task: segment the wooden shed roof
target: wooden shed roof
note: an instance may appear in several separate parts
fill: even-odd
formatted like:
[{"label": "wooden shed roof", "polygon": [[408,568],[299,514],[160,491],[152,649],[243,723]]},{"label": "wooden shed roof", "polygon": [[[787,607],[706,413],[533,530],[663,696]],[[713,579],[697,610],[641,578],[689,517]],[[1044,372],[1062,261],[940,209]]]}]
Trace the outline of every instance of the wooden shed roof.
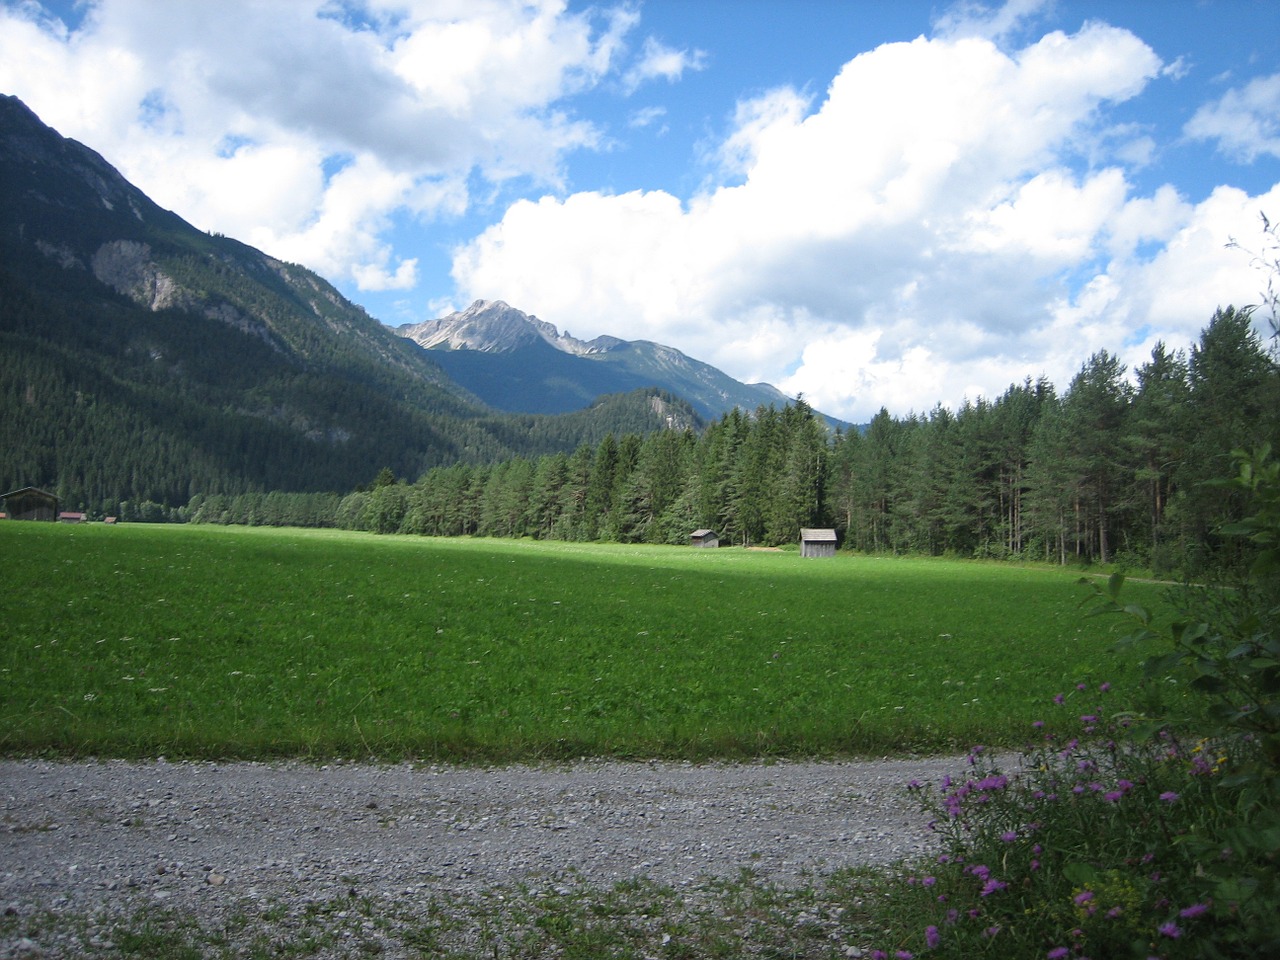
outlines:
[{"label": "wooden shed roof", "polygon": [[837,538],[834,529],[826,528],[801,528],[801,540],[805,542],[836,542]]},{"label": "wooden shed roof", "polygon": [[53,500],[59,499],[56,495],[32,486],[27,486],[22,488],[17,489],[0,494],[0,499],[4,499],[13,496],[35,494]]}]

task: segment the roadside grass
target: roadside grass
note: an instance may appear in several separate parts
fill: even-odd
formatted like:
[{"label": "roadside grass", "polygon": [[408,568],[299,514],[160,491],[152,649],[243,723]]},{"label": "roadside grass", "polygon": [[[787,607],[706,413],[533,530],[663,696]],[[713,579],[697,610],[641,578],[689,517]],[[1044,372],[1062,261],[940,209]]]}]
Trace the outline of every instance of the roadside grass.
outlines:
[{"label": "roadside grass", "polygon": [[0,939],[15,943],[26,937],[63,955],[169,960],[302,957],[353,958],[385,956],[461,960],[536,960],[547,957],[580,960],[660,958],[666,960],[749,957],[830,960],[871,955],[867,945],[882,935],[875,911],[883,895],[884,879],[877,873],[848,871],[796,887],[771,885],[744,870],[738,877],[709,879],[676,888],[639,877],[603,887],[565,878],[553,884],[494,888],[465,898],[451,895],[341,898],[286,905],[248,900],[218,918],[202,918],[148,904],[89,917],[56,913],[4,918]]},{"label": "roadside grass", "polygon": [[[974,743],[1021,745],[1048,689],[1098,677],[1137,691],[1139,650],[1122,660],[1105,624],[1085,618],[1077,570],[971,562],[845,556],[817,561],[782,552],[407,537],[261,528],[3,523],[0,544],[9,561],[0,602],[0,752],[11,755],[248,758],[334,756],[503,762],[595,756],[680,758],[899,754],[961,750]],[[1158,585],[1130,584],[1134,599],[1159,608]]]}]

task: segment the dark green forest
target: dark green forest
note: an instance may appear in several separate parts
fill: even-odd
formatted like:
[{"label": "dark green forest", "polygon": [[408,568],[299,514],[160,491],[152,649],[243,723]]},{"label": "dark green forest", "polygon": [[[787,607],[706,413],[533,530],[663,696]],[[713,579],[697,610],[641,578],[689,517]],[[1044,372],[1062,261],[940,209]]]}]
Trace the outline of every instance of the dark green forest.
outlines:
[{"label": "dark green forest", "polygon": [[[502,414],[465,401],[449,390],[342,345],[341,337],[318,338],[309,352],[261,342],[269,333],[244,329],[189,309],[146,310],[103,289],[90,275],[27,258],[0,268],[0,491],[36,485],[60,496],[63,509],[135,519],[174,519],[193,496],[348,491],[383,464],[402,476],[418,476],[430,468],[460,462],[478,463],[566,450],[609,433],[656,430],[665,420],[654,403],[686,423],[700,423],[690,407],[653,390],[603,398],[585,410],[562,416]],[[386,339],[414,359],[423,351],[388,334]]]},{"label": "dark green forest", "polygon": [[[1217,531],[1240,514],[1236,496],[1209,482],[1229,471],[1230,451],[1280,444],[1280,374],[1273,340],[1261,340],[1249,310],[1218,310],[1189,350],[1157,347],[1149,360],[1131,373],[1106,350],[1092,355],[1063,391],[1044,380],[1011,385],[1000,397],[900,418],[882,409],[864,429],[830,433],[804,401],[747,415],[735,410],[702,429],[613,436],[563,452],[485,464],[439,465],[408,484],[386,469],[370,488],[327,499],[310,521],[384,533],[492,536],[680,544],[701,526],[718,530],[724,543],[767,546],[794,543],[802,527],[835,526],[844,548],[860,551],[1072,562],[1121,562],[1164,571],[1194,572],[1230,562],[1232,546]],[[206,496],[191,501],[189,519],[206,522],[302,523],[268,497]]]}]

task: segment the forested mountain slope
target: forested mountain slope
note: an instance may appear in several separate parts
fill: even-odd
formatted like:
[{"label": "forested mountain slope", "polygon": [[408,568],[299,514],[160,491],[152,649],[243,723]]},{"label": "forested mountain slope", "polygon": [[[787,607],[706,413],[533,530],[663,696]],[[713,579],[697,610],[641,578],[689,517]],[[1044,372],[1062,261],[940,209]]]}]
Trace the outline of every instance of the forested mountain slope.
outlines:
[{"label": "forested mountain slope", "polygon": [[195,493],[233,494],[253,490],[349,490],[388,466],[397,476],[414,477],[433,466],[566,450],[615,430],[651,430],[695,415],[673,398],[660,413],[650,392],[609,400],[570,418],[510,418],[483,407],[450,380],[425,351],[386,328],[313,273],[225,237],[207,235],[152,202],[94,151],[48,128],[16,98],[0,96],[0,451],[0,491],[32,484],[60,493],[65,507],[116,512],[120,501],[183,504]]}]

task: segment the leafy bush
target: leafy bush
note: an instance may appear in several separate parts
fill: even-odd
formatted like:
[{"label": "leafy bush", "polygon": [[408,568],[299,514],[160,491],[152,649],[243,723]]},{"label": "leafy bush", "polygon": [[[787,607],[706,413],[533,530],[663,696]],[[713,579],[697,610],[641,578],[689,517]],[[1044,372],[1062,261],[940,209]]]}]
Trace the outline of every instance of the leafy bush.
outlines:
[{"label": "leafy bush", "polygon": [[[1036,724],[1035,740],[1018,756],[993,757],[979,747],[970,752],[968,776],[931,787],[914,784],[943,844],[938,862],[909,876],[888,901],[898,921],[889,926],[890,945],[876,956],[1003,956],[1059,958],[1245,958],[1280,955],[1280,886],[1276,863],[1280,847],[1280,702],[1280,639],[1275,628],[1280,614],[1280,467],[1265,448],[1255,454],[1236,453],[1238,474],[1228,483],[1252,496],[1253,515],[1222,532],[1246,538],[1256,551],[1245,580],[1228,588],[1187,590],[1181,616],[1166,630],[1169,650],[1145,661],[1148,680],[1189,692],[1174,715],[1153,718],[1109,708],[1110,685],[1084,685],[1054,698],[1054,714]],[[1123,645],[1149,642],[1158,635],[1147,609],[1121,601],[1124,579],[1119,574],[1098,590],[1100,613],[1122,614],[1138,625]]]}]

